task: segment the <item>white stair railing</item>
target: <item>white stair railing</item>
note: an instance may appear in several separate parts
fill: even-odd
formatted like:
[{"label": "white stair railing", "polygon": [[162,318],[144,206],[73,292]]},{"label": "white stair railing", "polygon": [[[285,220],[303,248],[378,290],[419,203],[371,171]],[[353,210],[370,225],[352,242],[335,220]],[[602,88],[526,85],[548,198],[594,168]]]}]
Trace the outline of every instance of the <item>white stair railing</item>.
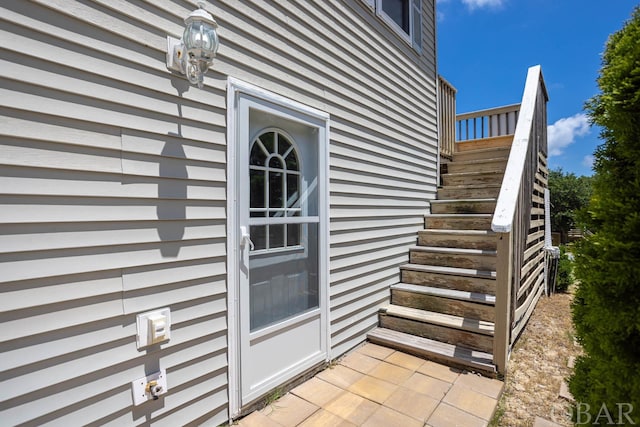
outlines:
[{"label": "white stair railing", "polygon": [[457,90],[441,76],[438,77],[438,95],[439,129],[440,151],[440,155],[450,160],[454,152],[456,134],[456,96]]},{"label": "white stair railing", "polygon": [[530,316],[537,301],[544,290],[544,237],[545,233],[544,196],[548,173],[546,162],[547,150],[547,118],[546,105],[548,98],[540,65],[529,68],[510,153],[492,222],[492,230],[497,233],[498,240],[496,282],[496,316],[494,338],[494,361],[499,372],[505,373],[510,349]]},{"label": "white stair railing", "polygon": [[457,141],[463,141],[496,137],[510,135],[514,134],[519,115],[520,108],[520,104],[505,106],[456,115],[456,123]]}]

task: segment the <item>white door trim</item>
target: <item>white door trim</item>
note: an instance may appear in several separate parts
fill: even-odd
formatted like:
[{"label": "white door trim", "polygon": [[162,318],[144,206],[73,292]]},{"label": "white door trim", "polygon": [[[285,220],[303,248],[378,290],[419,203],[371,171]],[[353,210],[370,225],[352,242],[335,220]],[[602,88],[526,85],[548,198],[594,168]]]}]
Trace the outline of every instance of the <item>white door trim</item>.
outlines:
[{"label": "white door trim", "polygon": [[229,415],[230,419],[238,415],[241,409],[240,370],[239,276],[238,274],[239,258],[238,250],[239,240],[238,226],[239,222],[237,207],[238,199],[237,177],[238,167],[237,162],[238,114],[238,100],[240,94],[245,94],[316,120],[324,122],[324,138],[320,141],[318,178],[319,186],[319,241],[321,249],[319,253],[320,296],[324,322],[323,328],[325,332],[327,361],[330,353],[329,304],[329,164],[330,118],[328,113],[276,94],[229,76],[227,82],[227,286],[228,334],[228,359]]}]

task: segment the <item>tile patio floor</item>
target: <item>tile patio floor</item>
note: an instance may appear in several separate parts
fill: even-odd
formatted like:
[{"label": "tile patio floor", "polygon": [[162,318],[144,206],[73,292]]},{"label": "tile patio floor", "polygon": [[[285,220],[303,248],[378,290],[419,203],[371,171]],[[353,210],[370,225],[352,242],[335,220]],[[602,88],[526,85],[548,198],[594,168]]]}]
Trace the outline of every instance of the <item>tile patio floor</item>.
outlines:
[{"label": "tile patio floor", "polygon": [[355,426],[414,427],[465,427],[486,426],[494,413],[503,388],[503,382],[456,370],[378,345],[367,343],[341,359],[338,364],[326,369],[263,409],[252,413],[238,422],[240,427],[291,427],[295,426],[348,427]]}]

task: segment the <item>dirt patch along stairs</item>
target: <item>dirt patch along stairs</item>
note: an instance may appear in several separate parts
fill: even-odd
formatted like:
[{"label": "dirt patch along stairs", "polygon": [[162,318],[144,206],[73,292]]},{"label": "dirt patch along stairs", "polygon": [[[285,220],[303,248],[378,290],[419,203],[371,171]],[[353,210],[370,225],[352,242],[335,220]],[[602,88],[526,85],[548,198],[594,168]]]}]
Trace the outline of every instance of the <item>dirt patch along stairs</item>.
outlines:
[{"label": "dirt patch along stairs", "polygon": [[493,377],[496,371],[492,356],[495,313],[496,237],[491,230],[491,222],[509,153],[509,146],[461,151],[454,154],[453,161],[447,164],[447,173],[443,174],[443,186],[438,189],[437,199],[431,202],[431,214],[425,215],[425,229],[419,232],[417,245],[410,248],[409,263],[400,267],[401,282],[391,286],[391,303],[379,311],[379,327],[367,334],[370,341],[414,354],[459,368],[480,372]]}]

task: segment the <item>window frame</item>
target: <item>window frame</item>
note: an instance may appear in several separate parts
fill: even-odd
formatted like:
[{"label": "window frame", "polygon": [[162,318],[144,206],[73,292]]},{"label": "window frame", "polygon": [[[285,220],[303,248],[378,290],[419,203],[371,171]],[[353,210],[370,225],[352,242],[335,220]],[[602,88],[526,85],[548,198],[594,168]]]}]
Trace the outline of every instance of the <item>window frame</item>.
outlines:
[{"label": "window frame", "polygon": [[[422,51],[422,0],[402,0],[408,2],[409,12],[408,22],[409,26],[409,34],[385,12],[383,8],[383,2],[386,0],[364,0],[365,3],[373,10],[377,17],[383,21],[388,26],[415,50],[420,54]],[[420,28],[416,30],[416,23]]]}]

